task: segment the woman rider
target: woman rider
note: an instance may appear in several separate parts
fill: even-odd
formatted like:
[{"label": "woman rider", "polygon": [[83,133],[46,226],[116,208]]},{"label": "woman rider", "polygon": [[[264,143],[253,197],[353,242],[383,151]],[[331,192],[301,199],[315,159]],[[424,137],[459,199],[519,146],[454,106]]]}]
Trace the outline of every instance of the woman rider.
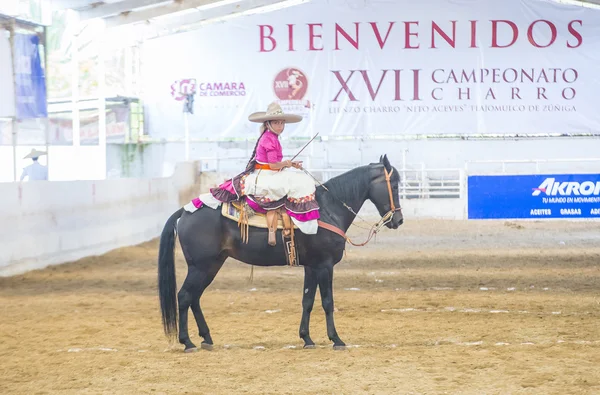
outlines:
[{"label": "woman rider", "polygon": [[[312,178],[302,171],[302,162],[293,162],[289,160],[283,160],[283,153],[279,138],[287,123],[296,123],[302,120],[302,116],[291,114],[285,114],[278,103],[273,102],[268,107],[266,112],[256,112],[250,115],[248,119],[252,122],[260,123],[260,134],[251,157],[244,172],[225,182],[218,187],[211,189],[210,194],[220,202],[229,202],[237,200],[244,196],[248,205],[256,212],[268,214],[281,207],[285,207],[286,211],[301,231],[308,234],[316,234],[318,226],[319,207],[315,197],[315,184]],[[274,242],[274,234],[269,233],[269,243]]]}]

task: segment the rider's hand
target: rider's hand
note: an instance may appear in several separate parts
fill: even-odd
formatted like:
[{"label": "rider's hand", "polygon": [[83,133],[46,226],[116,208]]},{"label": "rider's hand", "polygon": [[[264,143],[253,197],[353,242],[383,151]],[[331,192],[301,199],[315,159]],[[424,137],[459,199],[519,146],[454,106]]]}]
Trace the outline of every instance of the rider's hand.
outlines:
[{"label": "rider's hand", "polygon": [[294,161],[296,162],[292,162],[292,166],[297,169],[302,169],[302,163],[304,162],[300,161]]},{"label": "rider's hand", "polygon": [[286,160],[283,162],[284,168],[291,167],[293,166],[293,162],[289,160]]}]

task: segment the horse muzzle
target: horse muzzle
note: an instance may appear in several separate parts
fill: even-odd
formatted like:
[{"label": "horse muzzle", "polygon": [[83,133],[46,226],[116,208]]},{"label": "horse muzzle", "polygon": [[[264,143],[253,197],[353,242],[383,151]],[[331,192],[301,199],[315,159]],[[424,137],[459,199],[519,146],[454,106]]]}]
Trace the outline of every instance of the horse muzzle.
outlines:
[{"label": "horse muzzle", "polygon": [[403,224],[403,217],[402,213],[400,209],[396,209],[390,221],[386,223],[386,227],[390,229],[396,229],[401,225]]}]

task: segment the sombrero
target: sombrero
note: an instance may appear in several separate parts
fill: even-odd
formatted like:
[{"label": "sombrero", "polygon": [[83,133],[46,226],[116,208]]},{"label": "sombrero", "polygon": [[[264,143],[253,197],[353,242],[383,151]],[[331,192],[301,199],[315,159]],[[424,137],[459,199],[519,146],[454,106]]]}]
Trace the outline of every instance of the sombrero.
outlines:
[{"label": "sombrero", "polygon": [[34,148],[31,151],[28,155],[24,157],[24,159],[31,158],[37,158],[42,155],[46,155],[46,152],[42,151],[39,151]]},{"label": "sombrero", "polygon": [[288,123],[295,123],[300,122],[303,118],[302,116],[293,114],[285,114],[279,104],[273,101],[268,107],[266,112],[256,112],[252,114],[248,117],[249,121],[253,122],[262,123],[266,121],[278,120],[282,120]]}]

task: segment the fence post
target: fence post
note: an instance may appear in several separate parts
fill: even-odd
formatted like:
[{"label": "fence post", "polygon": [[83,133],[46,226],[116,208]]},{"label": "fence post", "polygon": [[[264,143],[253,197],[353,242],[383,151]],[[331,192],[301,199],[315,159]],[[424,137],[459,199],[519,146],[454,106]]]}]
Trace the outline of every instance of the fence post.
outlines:
[{"label": "fence post", "polygon": [[459,177],[460,199],[463,204],[463,219],[468,219],[468,194],[467,190],[468,186],[468,171],[466,165],[464,170],[460,169],[459,172]]},{"label": "fence post", "polygon": [[406,154],[408,150],[408,149],[404,148],[402,152],[402,189],[405,197],[406,195],[406,187],[407,183],[406,178]]},{"label": "fence post", "polygon": [[[425,185],[426,175],[425,166],[424,162],[421,162],[421,182],[420,184],[421,198],[425,198]],[[428,190],[428,185],[427,188]]]}]

